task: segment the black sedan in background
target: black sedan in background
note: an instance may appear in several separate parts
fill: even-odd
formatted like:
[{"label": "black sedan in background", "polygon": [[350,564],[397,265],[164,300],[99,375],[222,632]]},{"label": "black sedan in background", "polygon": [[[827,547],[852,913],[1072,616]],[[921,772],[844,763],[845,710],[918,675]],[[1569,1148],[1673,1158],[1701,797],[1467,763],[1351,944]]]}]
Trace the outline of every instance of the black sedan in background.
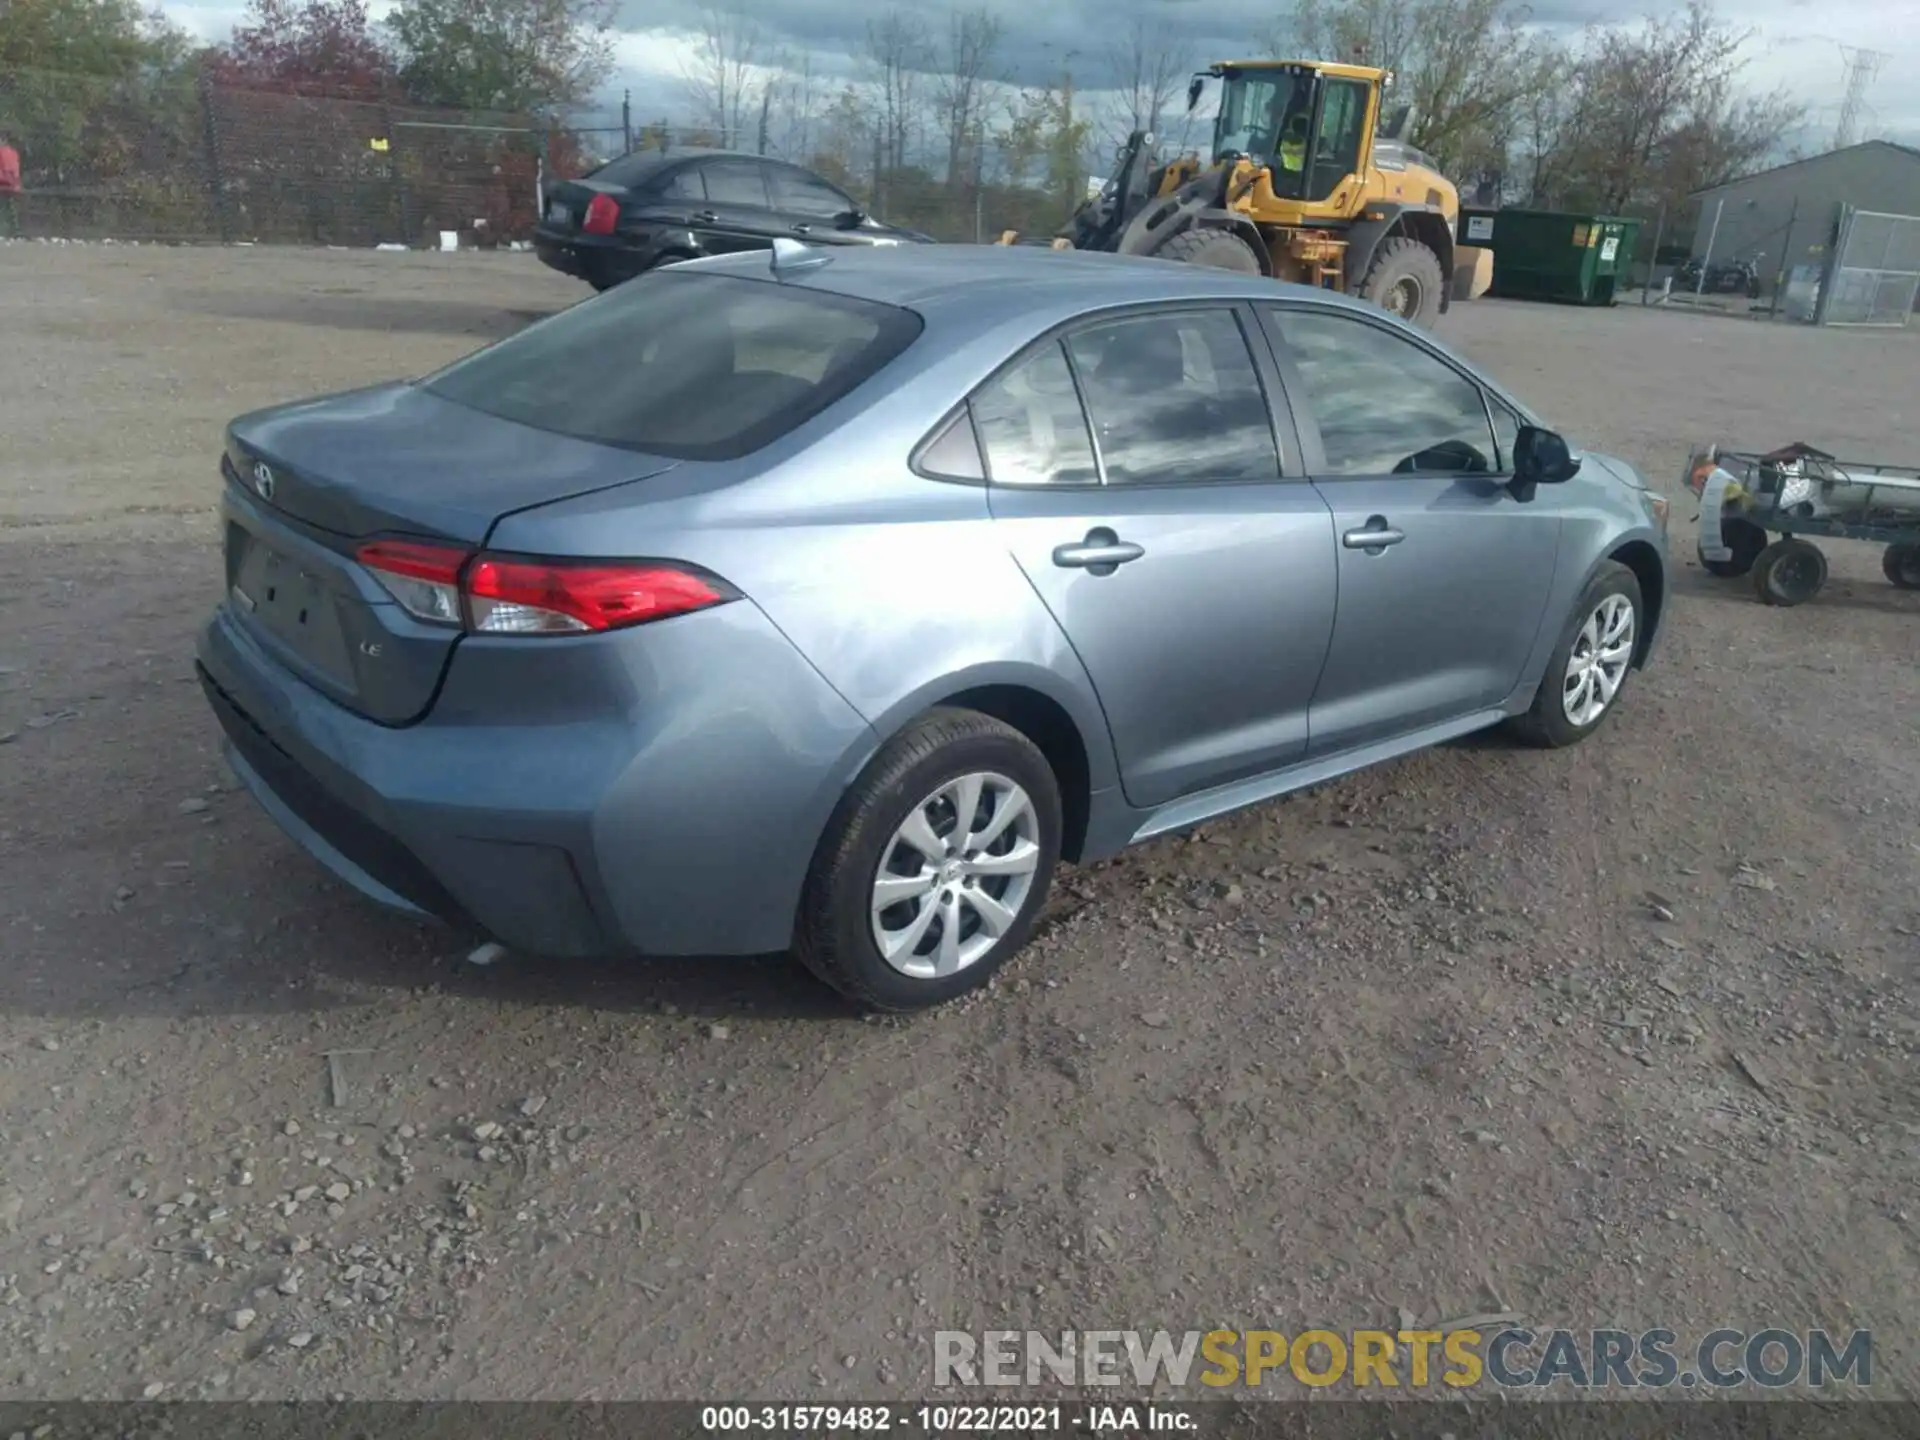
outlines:
[{"label": "black sedan in background", "polygon": [[660,264],[769,247],[784,236],[822,245],[883,245],[932,242],[929,236],[887,225],[865,214],[852,199],[817,174],[797,166],[751,154],[689,149],[636,152],[620,157],[578,179],[555,182],[546,189],[544,213],[533,235],[535,249],[544,264],[604,290]]}]

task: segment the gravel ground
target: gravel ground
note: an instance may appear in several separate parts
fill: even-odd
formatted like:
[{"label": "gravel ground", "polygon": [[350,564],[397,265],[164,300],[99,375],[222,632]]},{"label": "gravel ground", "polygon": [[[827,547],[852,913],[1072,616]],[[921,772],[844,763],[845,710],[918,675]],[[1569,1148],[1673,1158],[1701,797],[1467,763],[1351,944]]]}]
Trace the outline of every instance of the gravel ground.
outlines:
[{"label": "gravel ground", "polygon": [[[230,780],[190,671],[191,634],[219,592],[212,507],[219,425],[246,407],[421,370],[583,295],[526,257],[0,246],[0,1213],[0,1397],[904,1397],[927,1392],[933,1330],[1377,1326],[1511,1310],[1538,1326],[1873,1328],[1876,1395],[1919,1391],[1920,839],[1920,598],[1885,586],[1873,551],[1834,544],[1831,589],[1801,610],[1771,610],[1691,564],[1690,507],[1676,502],[1678,592],[1663,656],[1594,744],[1547,756],[1476,738],[1067,874],[1040,940],[982,997],[906,1023],[857,1021],[785,962],[468,966],[445,938],[374,911],[297,852]],[[1626,455],[1671,489],[1692,441],[1809,442],[1912,459],[1920,414],[1920,336],[1822,332],[1626,307],[1593,313],[1482,301],[1445,319],[1443,335],[1512,380],[1581,441]]]}]

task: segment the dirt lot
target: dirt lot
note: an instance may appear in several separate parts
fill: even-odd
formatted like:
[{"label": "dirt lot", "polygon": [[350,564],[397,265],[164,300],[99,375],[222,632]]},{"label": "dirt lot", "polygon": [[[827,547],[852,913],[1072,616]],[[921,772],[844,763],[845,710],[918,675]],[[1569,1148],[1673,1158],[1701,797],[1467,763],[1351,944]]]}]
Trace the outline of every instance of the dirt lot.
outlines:
[{"label": "dirt lot", "polygon": [[[1880,1396],[1920,1388],[1920,828],[1920,599],[1884,585],[1873,551],[1834,545],[1835,584],[1812,606],[1779,612],[1697,570],[1678,502],[1680,588],[1664,653],[1596,743],[1548,756],[1478,739],[1268,806],[1066,878],[1044,938],[983,998],[909,1023],[861,1023],[782,962],[468,967],[450,941],[375,912],[298,853],[229,779],[190,670],[191,634],[219,592],[212,509],[219,425],[246,407],[424,369],[581,295],[528,258],[0,246],[0,1397],[871,1397],[925,1394],[935,1329],[1386,1325],[1510,1309],[1538,1325],[1872,1327]],[[1671,485],[1696,437],[1912,454],[1920,428],[1920,336],[1806,331],[1628,308],[1594,313],[1483,302],[1449,316],[1442,333],[1513,380],[1582,442],[1621,453]],[[328,1051],[346,1089],[330,1104]]]}]

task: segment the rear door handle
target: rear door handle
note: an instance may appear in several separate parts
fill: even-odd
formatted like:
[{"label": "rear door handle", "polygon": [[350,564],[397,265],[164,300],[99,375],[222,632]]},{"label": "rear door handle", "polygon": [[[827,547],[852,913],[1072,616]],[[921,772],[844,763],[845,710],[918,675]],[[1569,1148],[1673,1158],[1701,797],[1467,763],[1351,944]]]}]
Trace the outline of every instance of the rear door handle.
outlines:
[{"label": "rear door handle", "polygon": [[812,233],[812,226],[805,223],[797,223],[791,226],[791,230],[795,233],[801,235],[807,235]]},{"label": "rear door handle", "polygon": [[1120,540],[1112,530],[1101,527],[1090,530],[1082,542],[1060,545],[1051,552],[1054,563],[1062,568],[1084,568],[1096,575],[1110,575],[1118,566],[1143,557],[1146,551],[1140,545]]},{"label": "rear door handle", "polygon": [[1342,545],[1350,549],[1378,550],[1401,543],[1406,537],[1403,531],[1387,526],[1383,517],[1370,517],[1367,528],[1346,531],[1342,536]]},{"label": "rear door handle", "polygon": [[700,223],[717,223],[719,217],[716,212],[709,210],[704,210],[693,214],[693,220]]}]

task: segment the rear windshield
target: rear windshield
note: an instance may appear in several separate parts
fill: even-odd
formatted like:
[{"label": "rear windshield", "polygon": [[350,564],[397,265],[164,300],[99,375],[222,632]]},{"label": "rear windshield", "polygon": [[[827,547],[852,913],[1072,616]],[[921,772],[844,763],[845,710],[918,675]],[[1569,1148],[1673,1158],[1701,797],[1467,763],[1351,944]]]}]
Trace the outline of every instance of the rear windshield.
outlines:
[{"label": "rear windshield", "polygon": [[570,436],[683,459],[729,459],[768,445],[842,397],[897,356],[921,331],[921,318],[908,310],[755,279],[668,269],[639,277],[455,363],[423,381],[426,391],[491,415]]},{"label": "rear windshield", "polygon": [[584,178],[624,187],[633,187],[661,171],[668,162],[668,158],[662,151],[631,152],[616,158],[588,173]]}]

